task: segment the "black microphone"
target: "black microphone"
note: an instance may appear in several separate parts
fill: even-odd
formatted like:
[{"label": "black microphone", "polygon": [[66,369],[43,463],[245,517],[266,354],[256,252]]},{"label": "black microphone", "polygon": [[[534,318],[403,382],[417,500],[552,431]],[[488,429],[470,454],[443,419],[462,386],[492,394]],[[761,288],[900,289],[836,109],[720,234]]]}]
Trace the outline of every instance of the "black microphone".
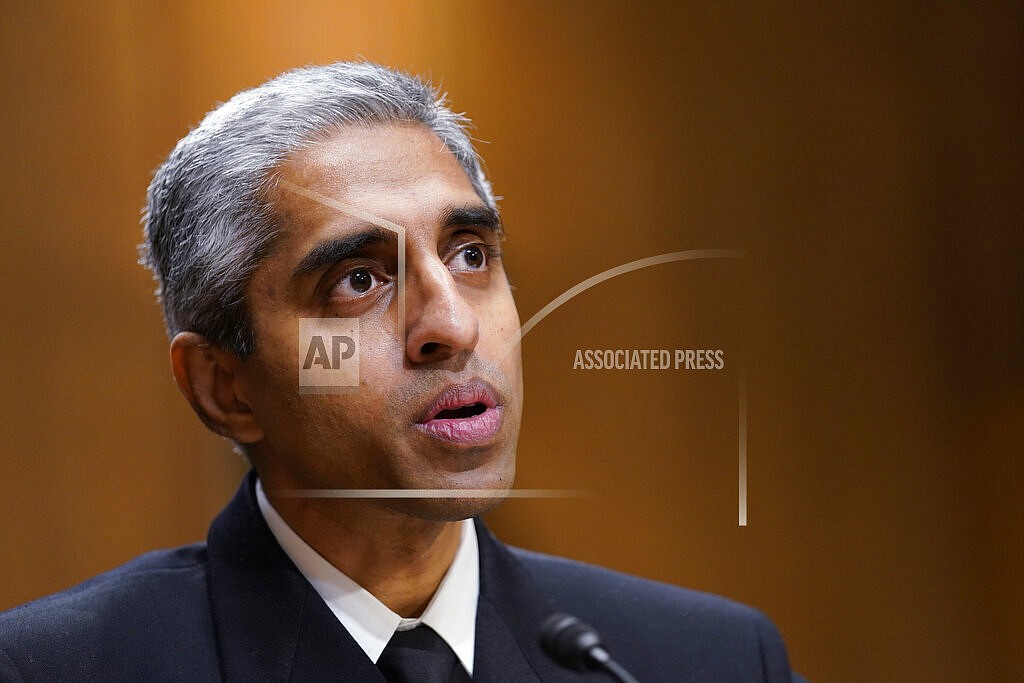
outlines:
[{"label": "black microphone", "polygon": [[542,648],[549,657],[563,667],[582,672],[590,670],[605,670],[622,683],[638,683],[636,679],[612,658],[602,645],[600,636],[594,628],[574,617],[566,614],[556,613],[546,619],[541,628],[540,640]]}]

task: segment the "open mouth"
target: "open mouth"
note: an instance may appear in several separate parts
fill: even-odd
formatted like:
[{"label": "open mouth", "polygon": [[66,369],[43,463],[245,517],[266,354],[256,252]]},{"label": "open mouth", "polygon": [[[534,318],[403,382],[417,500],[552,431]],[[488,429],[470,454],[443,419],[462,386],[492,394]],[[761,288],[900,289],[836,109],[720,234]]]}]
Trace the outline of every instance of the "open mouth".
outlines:
[{"label": "open mouth", "polygon": [[472,417],[484,413],[488,408],[482,403],[479,402],[453,409],[443,409],[434,416],[433,420],[452,419],[459,419]]},{"label": "open mouth", "polygon": [[494,389],[484,382],[477,380],[462,384],[449,385],[441,392],[424,412],[416,427],[426,434],[437,439],[453,443],[481,445],[492,440],[499,432],[503,419],[503,408],[498,403],[497,395]]}]

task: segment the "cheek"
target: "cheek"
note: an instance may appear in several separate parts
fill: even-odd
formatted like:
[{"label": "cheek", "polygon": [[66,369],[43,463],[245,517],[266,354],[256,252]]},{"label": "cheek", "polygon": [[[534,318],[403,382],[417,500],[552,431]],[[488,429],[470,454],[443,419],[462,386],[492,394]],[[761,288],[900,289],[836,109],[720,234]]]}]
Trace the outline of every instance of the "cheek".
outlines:
[{"label": "cheek", "polygon": [[299,370],[297,329],[291,334],[265,334],[257,338],[257,351],[251,360],[259,367],[254,374],[261,386],[261,390],[268,392],[275,397],[282,398],[297,397],[299,392],[298,368]]},{"label": "cheek", "polygon": [[297,439],[315,422],[311,417],[316,414],[315,404],[322,397],[301,395],[299,383],[299,352],[298,323],[292,318],[265,316],[256,325],[256,351],[246,362],[248,373],[247,399],[264,429],[270,442],[281,446],[286,441]]},{"label": "cheek", "polygon": [[[515,342],[520,328],[520,323],[517,309],[510,291],[506,288],[485,297],[481,297],[474,305],[480,323],[481,333],[481,341],[496,348],[506,349]],[[518,358],[518,354],[513,347],[509,355]]]},{"label": "cheek", "polygon": [[384,318],[373,319],[367,316],[360,319],[359,344],[359,372],[360,386],[357,393],[364,394],[373,402],[380,402],[379,398],[372,398],[378,394],[382,394],[397,384],[404,367],[404,345],[398,340],[397,325],[394,321]]}]

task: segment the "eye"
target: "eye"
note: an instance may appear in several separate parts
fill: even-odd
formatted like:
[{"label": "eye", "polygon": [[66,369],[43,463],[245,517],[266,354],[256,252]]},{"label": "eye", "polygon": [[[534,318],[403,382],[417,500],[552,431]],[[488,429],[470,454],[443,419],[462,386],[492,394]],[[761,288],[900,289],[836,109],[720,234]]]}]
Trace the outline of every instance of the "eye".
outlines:
[{"label": "eye", "polygon": [[349,275],[348,279],[349,283],[353,290],[359,293],[364,293],[369,290],[373,283],[373,277],[367,270],[358,270]]},{"label": "eye", "polygon": [[371,269],[365,267],[361,267],[350,271],[341,278],[333,287],[331,292],[332,296],[336,296],[352,298],[361,296],[368,292],[372,289],[383,284],[382,280],[375,276]]},{"label": "eye", "polygon": [[484,249],[477,245],[467,245],[459,250],[452,259],[449,264],[449,268],[454,271],[468,271],[481,270],[486,268],[488,259]]}]

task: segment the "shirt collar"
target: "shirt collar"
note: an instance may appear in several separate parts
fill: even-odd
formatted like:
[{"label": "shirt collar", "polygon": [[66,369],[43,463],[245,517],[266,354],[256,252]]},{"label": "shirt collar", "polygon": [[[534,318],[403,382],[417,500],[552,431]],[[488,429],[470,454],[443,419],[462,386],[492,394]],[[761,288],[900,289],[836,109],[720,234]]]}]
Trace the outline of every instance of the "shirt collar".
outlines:
[{"label": "shirt collar", "polygon": [[394,632],[413,628],[421,623],[428,625],[450,646],[468,673],[472,676],[475,645],[475,622],[479,589],[479,561],[477,535],[472,520],[462,521],[460,544],[453,561],[435,593],[419,619],[404,619],[321,556],[293,531],[273,507],[263,491],[261,481],[256,479],[256,496],[260,512],[280,546],[371,660],[376,663]]}]

